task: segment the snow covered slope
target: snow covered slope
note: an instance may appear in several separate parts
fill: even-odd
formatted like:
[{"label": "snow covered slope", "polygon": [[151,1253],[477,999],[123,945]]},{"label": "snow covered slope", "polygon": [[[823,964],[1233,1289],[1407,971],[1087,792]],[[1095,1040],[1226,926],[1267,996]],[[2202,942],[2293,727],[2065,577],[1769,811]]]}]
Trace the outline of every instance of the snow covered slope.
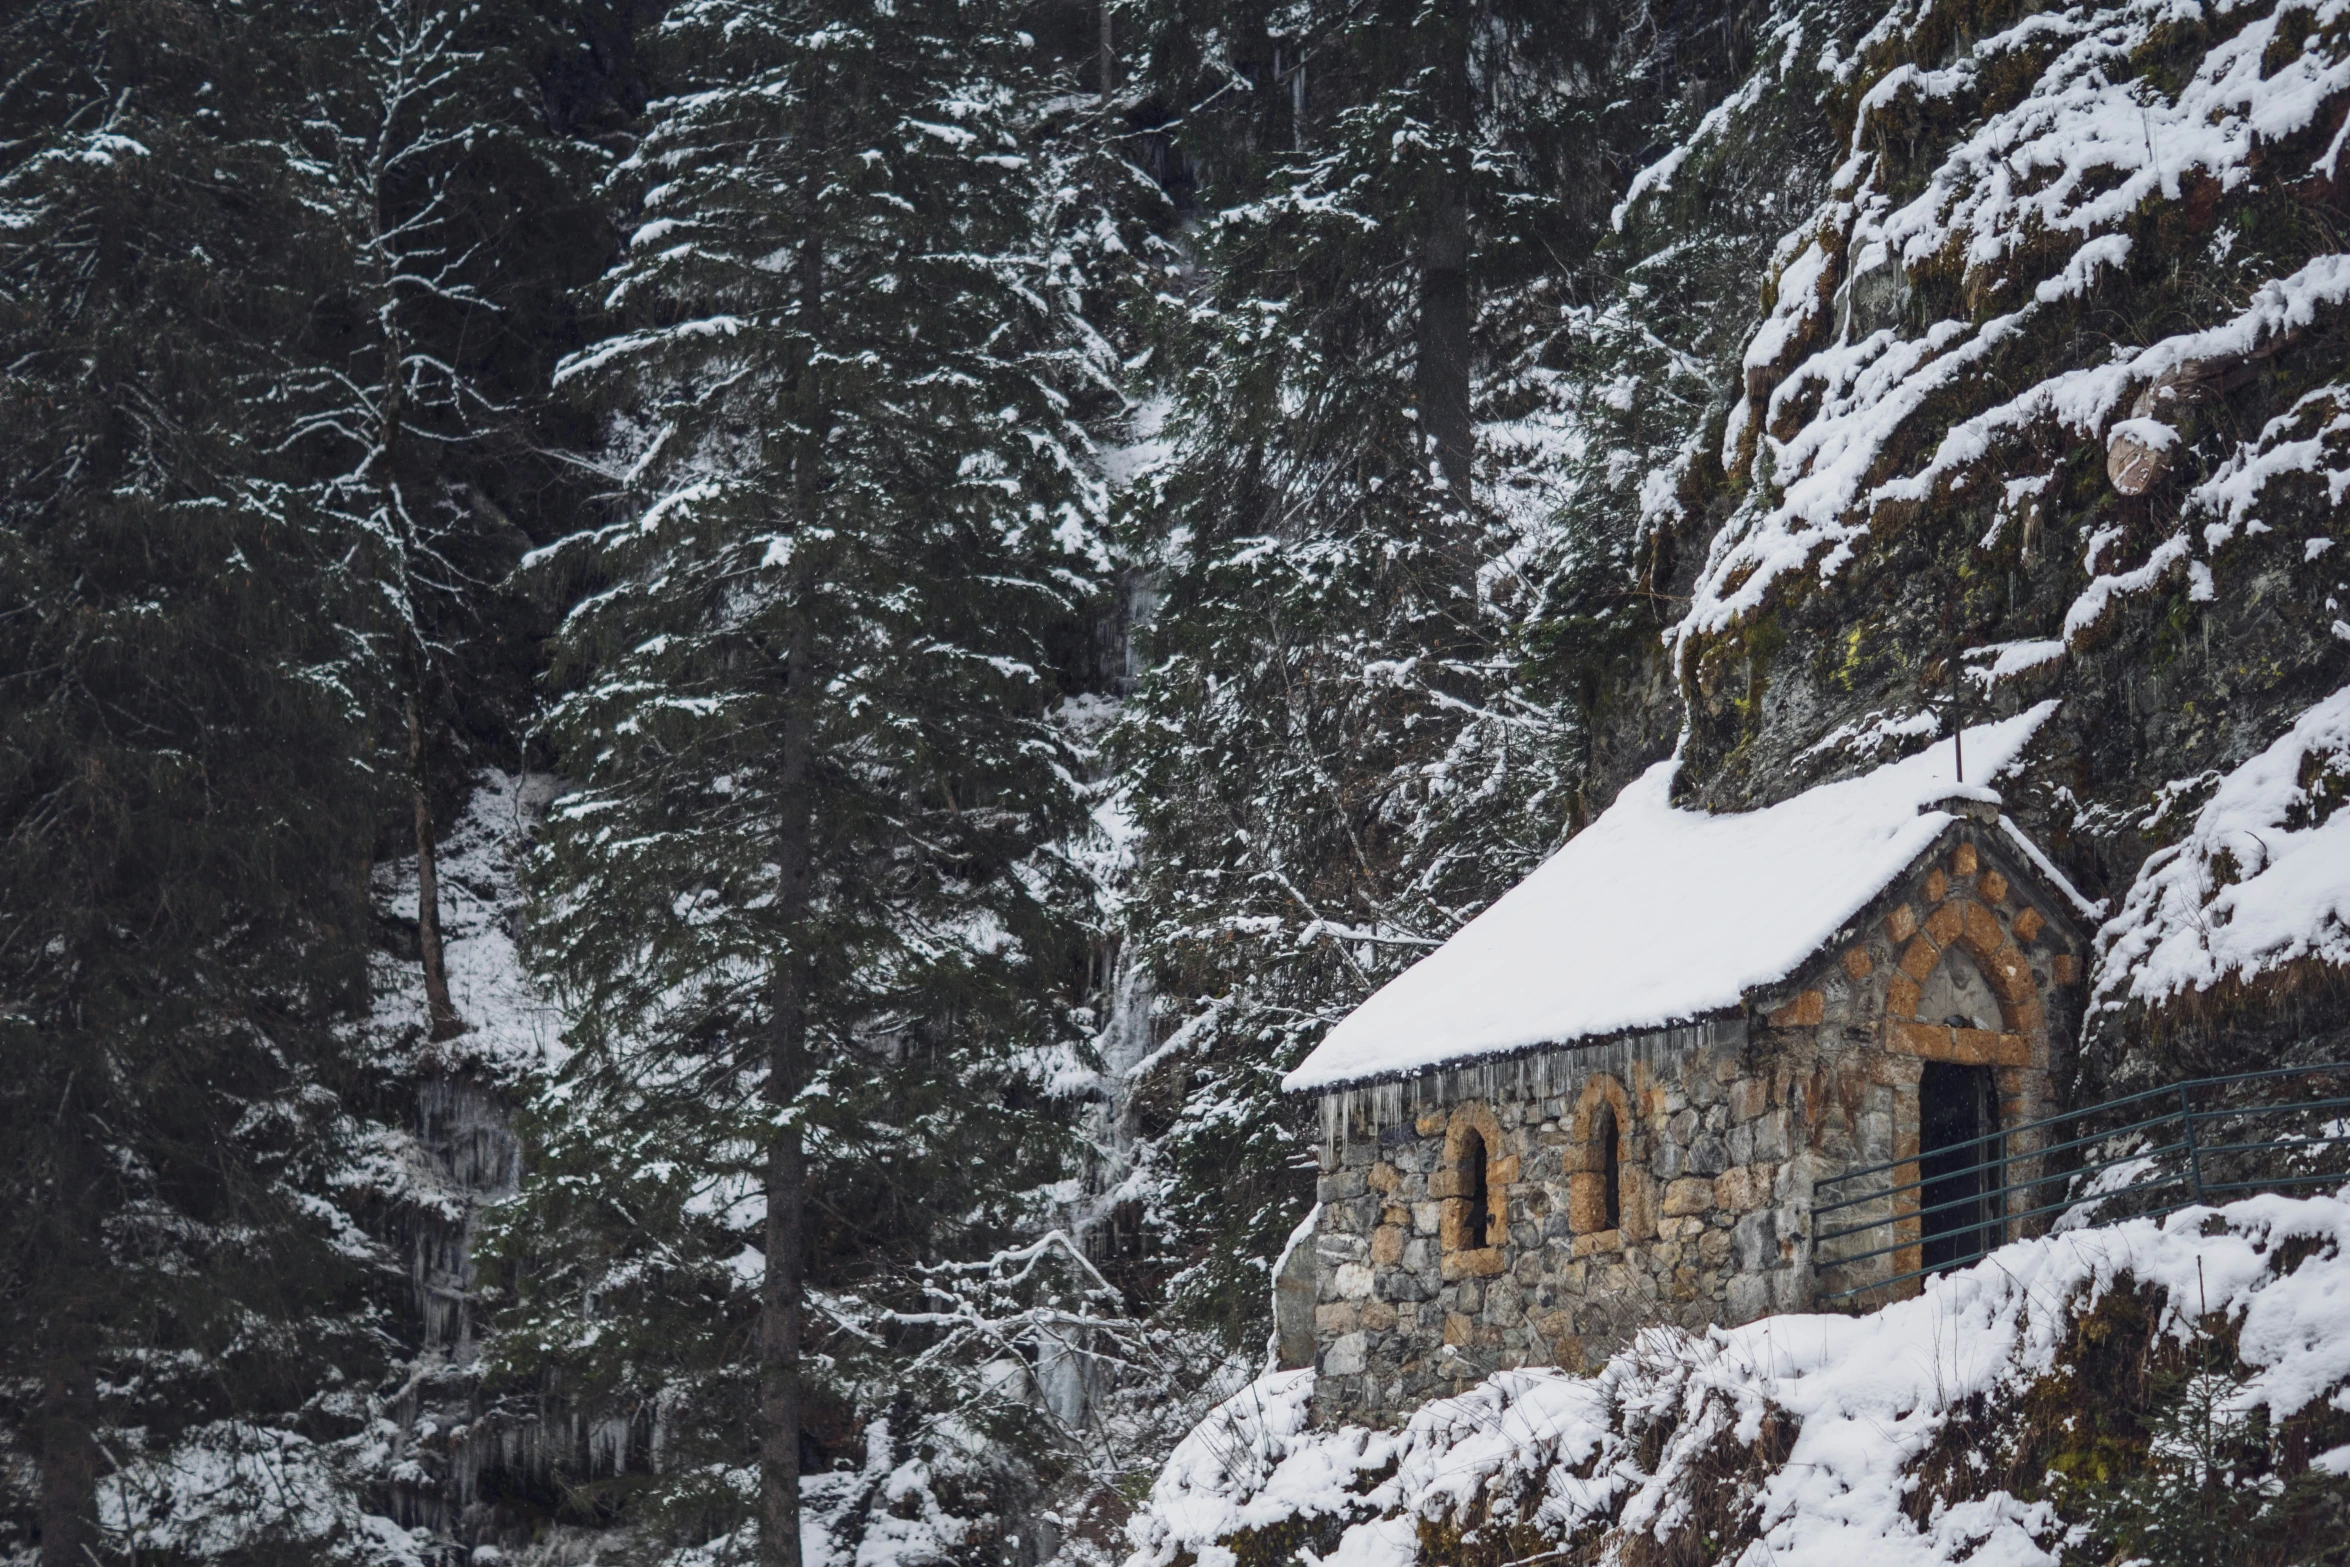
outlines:
[{"label": "snow covered slope", "polygon": [[2340,546],[2350,535],[2350,260],[2341,237],[2350,202],[2350,3],[2277,0],[1887,0],[1847,13],[1781,0],[1755,76],[1633,186],[1618,222],[1633,236],[1735,149],[1750,118],[1795,91],[1810,92],[1837,139],[1836,166],[1816,207],[1785,231],[1763,279],[1763,315],[1737,366],[1719,439],[1655,476],[1652,525],[1681,541],[1688,606],[1668,633],[1690,722],[1680,744],[1682,795],[1719,810],[1780,801],[1928,732],[1954,689],[2000,713],[2059,698],[2027,773],[2004,784],[2010,815],[2115,913],[2100,935],[2081,1057],[2093,1076],[2138,1080],[2336,1054],[2342,1029],[2293,998],[2336,991],[2349,950],[2350,862],[2329,819],[2343,791],[2350,590]]},{"label": "snow covered slope", "polygon": [[1466,1395],[1426,1405],[1400,1432],[1307,1429],[1312,1371],[1269,1373],[1219,1409],[1172,1456],[1134,1522],[1131,1567],[1226,1567],[1285,1557],[1337,1567],[1491,1564],[1543,1559],[1892,1567],[1963,1561],[2004,1566],[2109,1559],[2111,1538],[2134,1516],[2092,1465],[2196,1479],[2199,1434],[2227,1433],[2235,1467],[2197,1507],[2221,1522],[2261,1513],[2282,1536],[2350,1499],[2350,1193],[2301,1199],[2272,1197],[2011,1244],[1975,1268],[1932,1282],[1923,1296],[1864,1317],[1784,1316],[1702,1336],[1653,1330],[1593,1375],[1501,1370]]}]

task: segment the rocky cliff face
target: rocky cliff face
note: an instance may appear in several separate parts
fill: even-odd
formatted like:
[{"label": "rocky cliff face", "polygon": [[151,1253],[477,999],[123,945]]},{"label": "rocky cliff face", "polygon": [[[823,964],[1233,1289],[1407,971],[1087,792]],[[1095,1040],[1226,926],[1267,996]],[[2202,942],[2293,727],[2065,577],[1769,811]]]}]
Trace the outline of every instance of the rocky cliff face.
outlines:
[{"label": "rocky cliff face", "polygon": [[1662,656],[1687,717],[1682,792],[1713,809],[1760,805],[1915,747],[1948,726],[2057,696],[2063,705],[2007,791],[2011,810],[2115,918],[2101,937],[2085,1063],[2092,1078],[2340,1051],[2325,964],[2343,939],[2336,897],[2312,871],[2345,766],[2338,729],[2319,709],[2350,677],[2340,543],[2350,476],[2350,259],[2341,255],[2350,16],[2341,5],[1984,4],[1921,0],[1845,30],[1818,8],[1782,8],[1754,80],[1646,182],[1662,191],[1741,157],[1741,123],[1809,93],[1837,148],[1818,205],[1778,243],[1730,405],[1652,490],[1652,581],[1675,605]]}]

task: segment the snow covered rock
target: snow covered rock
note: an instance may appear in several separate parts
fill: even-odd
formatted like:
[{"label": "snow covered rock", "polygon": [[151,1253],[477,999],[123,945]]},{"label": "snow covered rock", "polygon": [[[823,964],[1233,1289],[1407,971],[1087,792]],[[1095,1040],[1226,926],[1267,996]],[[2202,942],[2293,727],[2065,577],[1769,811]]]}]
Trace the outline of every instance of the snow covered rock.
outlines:
[{"label": "snow covered rock", "polygon": [[[2185,1486],[2213,1539],[2338,1541],[2350,1445],[2350,1194],[2272,1197],[2022,1242],[1871,1316],[1782,1316],[1700,1335],[1654,1330],[1588,1377],[1546,1370],[1501,1371],[1463,1396],[1428,1404],[1400,1430],[1309,1429],[1312,1372],[1272,1372],[1217,1409],[1173,1454],[1133,1522],[1131,1567],[1246,1567],[1284,1559],[1359,1567],[1482,1567],[1535,1559],[1723,1562],[1739,1567],[2103,1561],[2150,1528],[2165,1487]],[[2235,1444],[2227,1477],[2197,1468],[2217,1432]]]}]

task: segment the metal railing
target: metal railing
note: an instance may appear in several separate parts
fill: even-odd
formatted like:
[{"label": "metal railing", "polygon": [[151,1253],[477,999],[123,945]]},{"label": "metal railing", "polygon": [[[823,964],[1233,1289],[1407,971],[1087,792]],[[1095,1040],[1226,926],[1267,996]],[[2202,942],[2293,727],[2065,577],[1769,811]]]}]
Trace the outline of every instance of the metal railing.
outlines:
[{"label": "metal railing", "polygon": [[[2043,1232],[2070,1211],[2092,1224],[2169,1212],[2243,1193],[2349,1181],[2350,1062],[2195,1079],[2145,1091],[1817,1180],[1811,1209],[1814,1267],[1825,1303],[1879,1291],[1978,1260],[2011,1238]],[[1858,1279],[1854,1269],[1884,1258],[1890,1276]],[[1828,1253],[1837,1241],[1855,1241],[1861,1249]]]}]

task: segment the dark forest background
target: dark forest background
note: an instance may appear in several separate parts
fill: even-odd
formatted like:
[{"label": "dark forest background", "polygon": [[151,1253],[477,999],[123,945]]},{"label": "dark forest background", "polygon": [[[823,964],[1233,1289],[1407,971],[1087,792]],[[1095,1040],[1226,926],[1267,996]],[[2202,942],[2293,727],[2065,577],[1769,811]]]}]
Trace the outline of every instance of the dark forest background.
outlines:
[{"label": "dark forest background", "polygon": [[[1740,357],[1852,139],[1868,81],[1946,59],[2014,6],[1887,31],[1861,6],[1719,0],[13,0],[0,19],[0,1549],[18,1562],[1109,1561],[1125,1511],[1198,1410],[1263,1361],[1270,1268],[1311,1200],[1307,1114],[1275,1085],[1334,1018],[1508,887],[1678,743],[1708,804],[1751,806],[1877,754],[1812,745],[1838,723],[1953,707],[1955,656],[2071,595],[2083,539],[2129,504],[2083,478],[2027,537],[1972,547],[1978,518],[1910,522],[1897,573],[1668,646],[1716,529],[1772,486],[1722,439],[1760,372]],[[2339,643],[2274,600],[2212,605],[2179,587],[2081,657],[2046,786],[2014,805],[2093,896],[2119,891],[2185,821],[2165,817],[2340,679]],[[2332,175],[2264,208],[2225,268],[2175,235],[2042,350],[2076,359],[2219,308],[2335,243]],[[2337,1012],[2328,970],[2155,1027],[2122,1008],[2082,1053],[2081,1080],[2307,1043]],[[2329,326],[2235,396],[2242,431],[2325,375]],[[1909,192],[1950,124],[1921,117],[1887,179]]]}]

